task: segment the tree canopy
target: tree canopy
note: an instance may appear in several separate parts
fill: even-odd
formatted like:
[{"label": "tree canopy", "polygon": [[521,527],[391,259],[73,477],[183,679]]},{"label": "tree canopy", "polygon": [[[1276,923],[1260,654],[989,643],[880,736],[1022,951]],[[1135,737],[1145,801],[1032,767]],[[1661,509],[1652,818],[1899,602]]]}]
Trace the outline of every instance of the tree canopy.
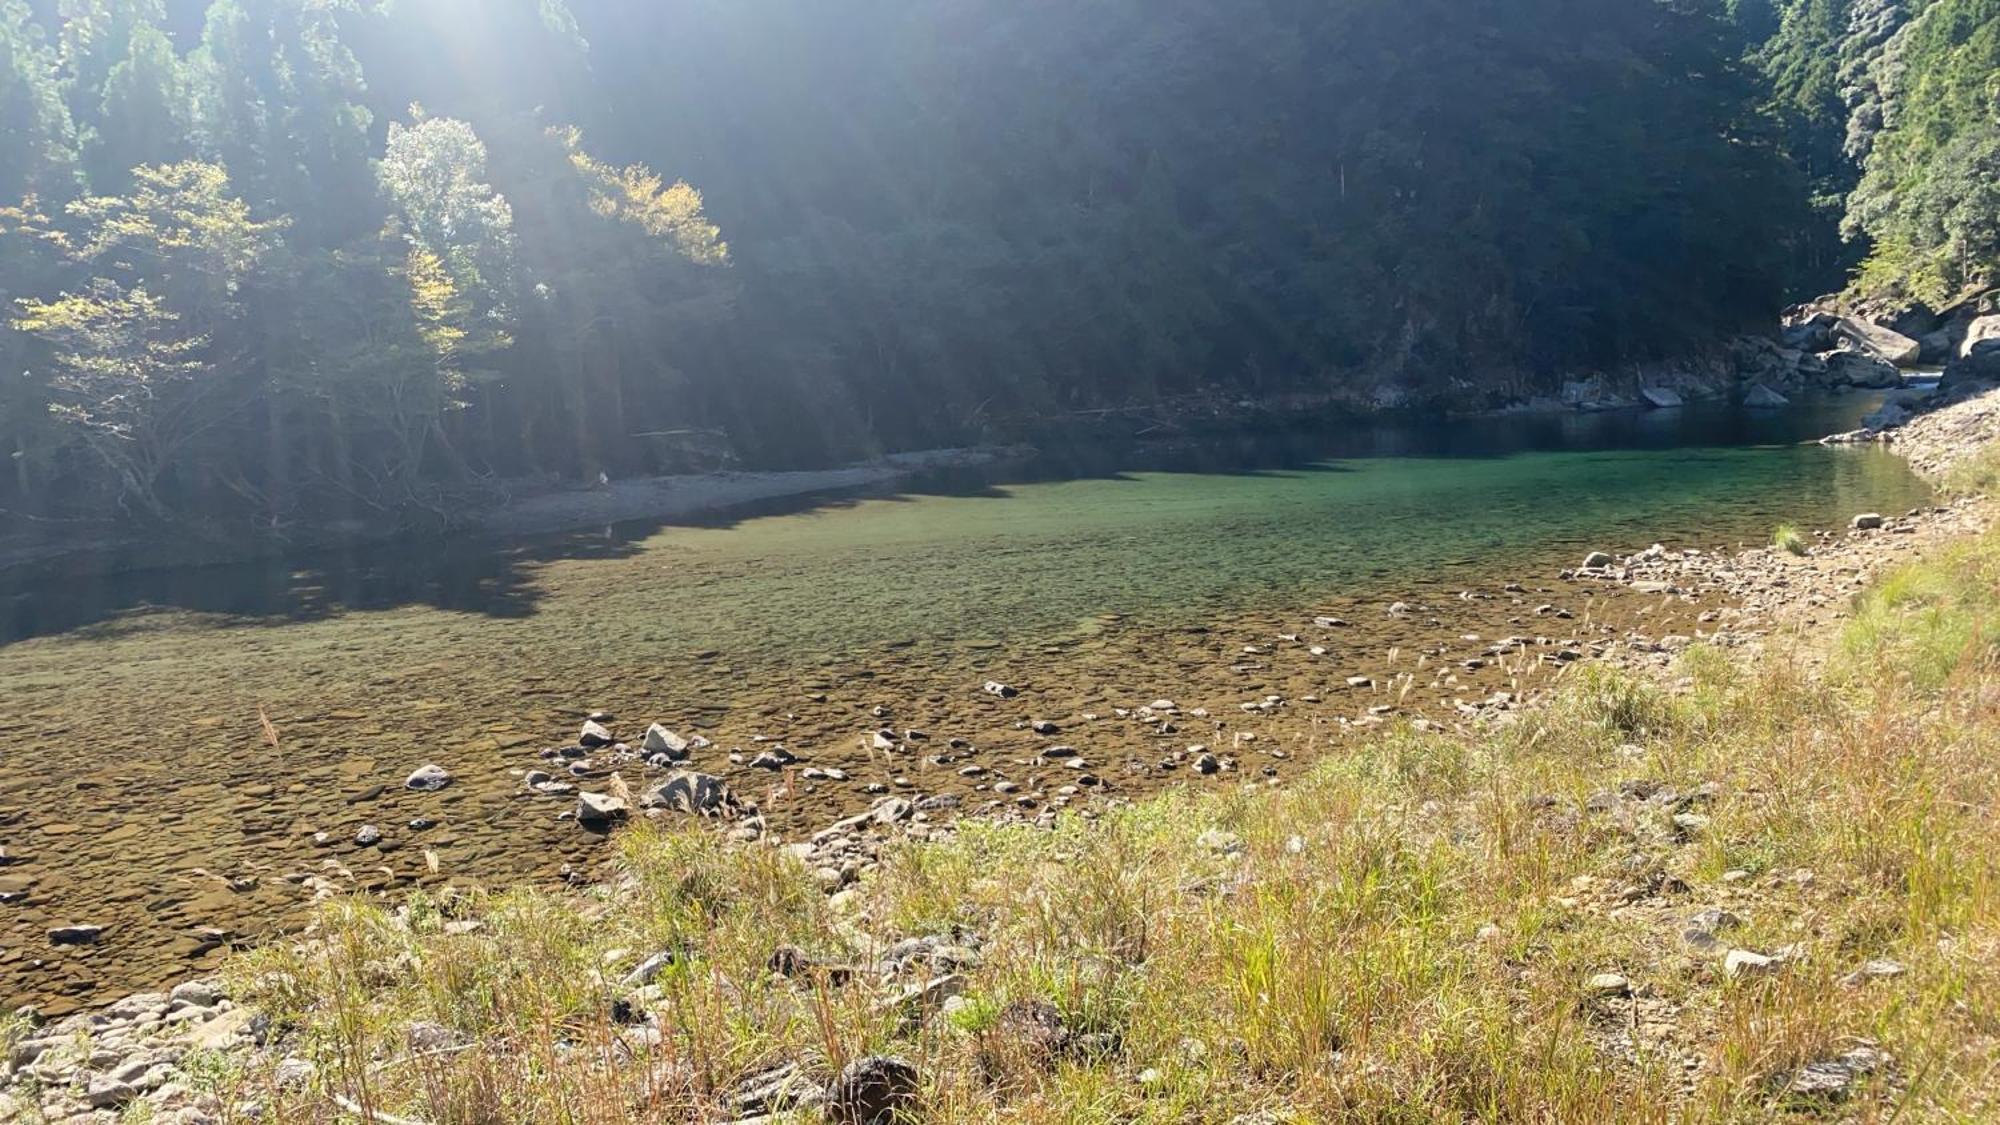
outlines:
[{"label": "tree canopy", "polygon": [[1100,0],[922,0],[897,6],[749,0],[0,0],[0,363],[0,443],[12,460],[0,507],[13,513],[209,519],[270,529],[350,517],[423,518],[450,489],[537,473],[582,480],[736,460],[780,467],[998,435],[1029,418],[1192,392],[1343,395],[1358,401],[1481,401],[1621,362],[1674,356],[1770,316],[1789,298],[1856,263],[1836,224],[1873,251],[1865,276],[1929,296],[1985,277],[1995,256],[1995,0]]}]

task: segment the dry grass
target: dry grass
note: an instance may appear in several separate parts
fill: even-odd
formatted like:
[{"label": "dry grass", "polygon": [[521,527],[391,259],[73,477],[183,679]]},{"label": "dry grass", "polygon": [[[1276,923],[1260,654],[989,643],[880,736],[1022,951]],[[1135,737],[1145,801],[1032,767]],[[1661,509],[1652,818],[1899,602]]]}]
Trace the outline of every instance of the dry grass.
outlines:
[{"label": "dry grass", "polygon": [[[1285,788],[1164,797],[1049,830],[968,822],[951,842],[895,846],[857,889],[830,902],[787,851],[729,844],[710,832],[639,827],[625,834],[622,883],[576,897],[533,893],[333,908],[316,949],[266,951],[235,962],[236,987],[274,1014],[280,1049],[318,1064],[309,1085],[279,1089],[265,1060],[233,1080],[277,1121],[336,1121],[376,1112],[434,1123],[726,1121],[743,1114],[730,1098],[746,1079],[790,1061],[818,1080],[872,1051],[903,1055],[925,1075],[922,1121],[1992,1121],[2000,1084],[2000,700],[1982,618],[1999,597],[2000,537],[1888,579],[1867,596],[1831,670],[1813,677],[1776,658],[1751,671],[1711,650],[1689,653],[1671,687],[1587,667],[1541,712],[1472,742],[1402,730]],[[772,971],[773,951],[794,945],[823,965],[871,967],[895,940],[941,935],[936,963],[900,974]],[[1788,1093],[1797,1072],[1871,1043],[1892,1060],[1835,1097]],[[963,997],[919,1019],[883,1002],[962,961]],[[1741,916],[1718,950],[1695,950],[1680,935],[1690,915],[1709,907]],[[1733,980],[1721,968],[1725,948],[1792,954],[1766,974]],[[1050,1003],[1065,1025],[1059,1042],[1022,1033],[1018,1001]],[[636,963],[662,949],[677,955],[646,990],[619,984]],[[1607,972],[1629,979],[1632,996],[1592,996],[1585,982]],[[1869,961],[1896,961],[1900,975],[1849,981]]]}]

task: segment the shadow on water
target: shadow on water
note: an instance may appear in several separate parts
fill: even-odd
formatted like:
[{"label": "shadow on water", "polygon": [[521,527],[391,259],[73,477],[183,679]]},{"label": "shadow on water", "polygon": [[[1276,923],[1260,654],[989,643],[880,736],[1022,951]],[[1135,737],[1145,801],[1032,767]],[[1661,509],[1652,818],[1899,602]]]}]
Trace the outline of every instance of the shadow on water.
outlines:
[{"label": "shadow on water", "polygon": [[1163,473],[1239,476],[1342,472],[1342,462],[1388,458],[1493,459],[1531,452],[1580,453],[1791,445],[1852,426],[1881,396],[1846,396],[1798,404],[1784,411],[1748,412],[1715,406],[1672,410],[1361,423],[1194,437],[1146,438],[1099,435],[1042,449],[1031,459],[995,466],[928,471],[882,486],[791,496],[670,520],[649,520],[506,543],[474,537],[369,543],[305,556],[209,566],[127,571],[71,581],[45,575],[0,581],[0,645],[62,633],[103,634],[143,624],[148,610],[177,609],[244,621],[302,620],[415,605],[496,617],[530,617],[543,596],[535,578],[538,567],[556,561],[625,559],[640,553],[646,540],[670,527],[727,529],[756,518],[840,511],[864,502],[934,497],[1007,500],[1010,486],[1085,480],[1138,480],[1138,474]]}]

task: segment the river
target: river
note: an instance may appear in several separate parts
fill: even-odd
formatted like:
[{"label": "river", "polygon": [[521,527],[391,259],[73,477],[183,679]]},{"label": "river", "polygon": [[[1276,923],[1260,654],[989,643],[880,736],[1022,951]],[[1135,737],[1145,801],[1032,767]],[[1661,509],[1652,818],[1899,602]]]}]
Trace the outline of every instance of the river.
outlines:
[{"label": "river", "polygon": [[[1098,793],[1127,797],[1188,776],[1173,768],[1186,743],[1227,741],[1250,776],[1282,776],[1375,710],[1448,717],[1453,703],[1516,687],[1536,670],[1466,661],[1485,638],[1538,626],[1528,601],[1575,602],[1577,629],[1699,632],[1695,606],[1607,602],[1553,579],[1587,549],[1763,543],[1777,522],[1838,527],[1857,511],[1910,509],[1929,494],[1895,457],[1877,448],[1821,448],[1806,439],[1851,426],[1875,398],[1855,395],[1757,415],[1704,409],[1363,427],[1180,444],[1111,444],[1046,452],[1030,462],[909,479],[894,488],[791,500],[670,526],[630,525],[515,543],[405,544],[274,564],[139,573],[0,591],[0,736],[10,779],[0,794],[0,1001],[57,1012],[199,972],[228,948],[300,924],[316,888],[488,885],[587,871],[605,855],[602,840],[564,819],[571,802],[525,791],[519,777],[598,708],[629,738],[655,719],[718,744],[696,756],[790,831],[866,805],[877,788],[1020,812],[1048,802],[1069,777],[1042,760],[1029,719],[1050,718],[1091,762]],[[1216,713],[1200,730],[1095,733],[1094,722],[1163,695]],[[777,744],[848,781],[799,784],[725,759]],[[405,792],[404,776],[431,761],[458,779],[442,793]],[[898,759],[869,745],[881,726],[928,733]],[[51,947],[50,926],[103,925],[96,945]],[[1313,618],[1331,613],[1353,627],[1308,637]],[[989,677],[1021,687],[1016,701],[979,692]],[[1272,694],[1285,698],[1284,714],[1239,710]],[[1494,591],[1515,579],[1544,584],[1510,598]],[[1001,801],[991,784],[1005,775],[1023,796]],[[381,830],[381,846],[354,842],[362,824]]]}]

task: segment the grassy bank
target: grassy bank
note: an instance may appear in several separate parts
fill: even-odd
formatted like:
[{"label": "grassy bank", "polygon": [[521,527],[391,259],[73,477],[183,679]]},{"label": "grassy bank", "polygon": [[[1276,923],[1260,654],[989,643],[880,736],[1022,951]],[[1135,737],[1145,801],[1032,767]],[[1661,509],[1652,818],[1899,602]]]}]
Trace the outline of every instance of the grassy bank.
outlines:
[{"label": "grassy bank", "polygon": [[1994,1120],[2000,1069],[2000,715],[1988,623],[2000,601],[2000,536],[1891,575],[1864,595],[1842,635],[1774,642],[1755,664],[1693,650],[1666,684],[1585,667],[1550,706],[1472,742],[1402,730],[1285,788],[1159,798],[1050,831],[967,822],[951,842],[902,845],[856,885],[832,899],[786,850],[728,843],[711,831],[640,826],[625,833],[623,881],[579,896],[535,893],[331,907],[317,948],[267,951],[233,962],[232,991],[271,1016],[266,1051],[188,1061],[229,1117],[247,1099],[270,1121],[587,1122],[821,1119],[817,1089],[858,1058],[897,1055],[919,1076],[913,1120],[935,1121]]}]

